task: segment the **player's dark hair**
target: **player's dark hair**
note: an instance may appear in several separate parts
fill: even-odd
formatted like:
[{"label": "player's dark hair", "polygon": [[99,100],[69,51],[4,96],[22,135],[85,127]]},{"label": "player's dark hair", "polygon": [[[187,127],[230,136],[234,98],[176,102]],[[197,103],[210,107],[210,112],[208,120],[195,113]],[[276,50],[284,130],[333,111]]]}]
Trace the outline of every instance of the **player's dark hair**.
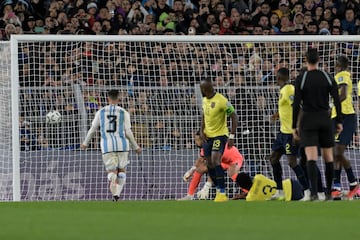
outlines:
[{"label": "player's dark hair", "polygon": [[290,80],[289,79],[289,77],[290,73],[288,68],[281,68],[278,70],[278,74],[280,75],[281,80],[286,81]]},{"label": "player's dark hair", "polygon": [[247,174],[248,173],[240,172],[237,177],[236,180],[236,184],[240,187],[247,190],[251,190],[249,189],[251,188],[253,183],[251,177]]},{"label": "player's dark hair", "polygon": [[119,96],[119,91],[117,90],[109,90],[108,93],[108,97],[113,100],[117,100]]},{"label": "player's dark hair", "polygon": [[313,48],[312,48],[308,49],[308,50],[306,54],[306,59],[309,64],[316,64],[319,60],[319,55],[317,49]]},{"label": "player's dark hair", "polygon": [[349,64],[349,61],[347,57],[343,55],[340,55],[337,59],[337,63],[336,63],[338,67],[339,67],[343,70],[347,69]]}]

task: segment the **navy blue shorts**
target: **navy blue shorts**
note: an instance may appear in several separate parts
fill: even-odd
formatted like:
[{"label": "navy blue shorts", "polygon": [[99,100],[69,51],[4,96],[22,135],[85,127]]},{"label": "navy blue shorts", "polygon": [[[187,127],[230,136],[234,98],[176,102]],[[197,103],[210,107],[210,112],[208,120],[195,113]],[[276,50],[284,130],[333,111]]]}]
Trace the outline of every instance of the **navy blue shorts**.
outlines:
[{"label": "navy blue shorts", "polygon": [[[348,145],[350,144],[353,138],[353,136],[356,130],[357,124],[357,119],[355,114],[349,114],[347,115],[343,115],[343,130],[339,135],[335,134],[335,143],[347,146]],[[336,124],[334,120],[334,130],[336,125]]]},{"label": "navy blue shorts", "polygon": [[219,152],[222,154],[223,154],[227,140],[228,139],[227,136],[217,136],[219,137],[209,138],[208,138],[207,142],[203,143],[204,156],[205,158],[210,157],[212,152],[215,151],[215,152]]},{"label": "navy blue shorts", "polygon": [[298,147],[293,144],[293,138],[292,134],[285,134],[280,132],[277,136],[277,137],[275,141],[272,146],[272,150],[276,152],[279,152],[286,155],[298,155]]}]

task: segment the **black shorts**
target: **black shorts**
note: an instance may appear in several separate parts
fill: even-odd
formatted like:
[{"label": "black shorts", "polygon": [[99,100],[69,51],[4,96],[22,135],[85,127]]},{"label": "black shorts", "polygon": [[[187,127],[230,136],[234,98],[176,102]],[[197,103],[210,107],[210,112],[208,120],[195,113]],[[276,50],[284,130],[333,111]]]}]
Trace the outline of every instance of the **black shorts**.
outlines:
[{"label": "black shorts", "polygon": [[300,133],[301,143],[303,147],[312,146],[318,146],[322,148],[329,148],[334,146],[334,134],[332,121],[328,112],[326,110],[321,112],[304,112],[302,118],[300,122]]}]

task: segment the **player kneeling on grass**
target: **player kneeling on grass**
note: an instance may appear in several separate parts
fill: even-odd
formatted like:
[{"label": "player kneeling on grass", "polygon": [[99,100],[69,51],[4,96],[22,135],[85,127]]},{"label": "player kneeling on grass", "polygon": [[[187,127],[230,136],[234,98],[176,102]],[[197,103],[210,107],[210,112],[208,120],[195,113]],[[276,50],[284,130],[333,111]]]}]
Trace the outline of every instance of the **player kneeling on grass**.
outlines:
[{"label": "player kneeling on grass", "polygon": [[88,132],[84,141],[81,145],[81,149],[86,149],[92,137],[98,128],[100,127],[101,139],[100,143],[103,161],[108,174],[107,176],[110,183],[110,190],[113,196],[113,201],[118,201],[121,192],[125,183],[126,177],[125,169],[128,163],[128,154],[131,146],[137,153],[141,153],[141,149],[136,142],[133,134],[131,130],[130,117],[129,113],[124,109],[118,106],[119,100],[119,90],[110,90],[108,93],[108,99],[109,105],[102,108],[96,113],[91,127]]},{"label": "player kneeling on grass", "polygon": [[[276,189],[277,185],[276,182],[268,178],[261,174],[257,174],[253,179],[246,173],[243,172],[238,174],[238,183],[241,189],[246,192],[244,198],[248,201],[259,201],[270,200],[272,196],[276,193]],[[283,200],[288,201],[295,201],[303,199],[304,194],[302,185],[296,180],[291,179],[287,179],[282,181],[284,196]]]},{"label": "player kneeling on grass", "polygon": [[[187,182],[192,176],[189,186],[187,195],[179,200],[191,200],[194,198],[194,194],[200,182],[201,178],[203,174],[208,172],[206,161],[203,157],[203,153],[202,148],[200,154],[201,156],[196,160],[195,165],[184,174],[183,179]],[[237,148],[233,146],[229,149],[226,144],[224,152],[221,159],[221,166],[223,169],[228,171],[228,174],[235,183],[236,183],[238,174],[243,164],[243,157]],[[197,198],[204,200],[209,198],[209,192],[212,185],[212,181],[210,177],[208,177],[207,181],[201,190],[197,194]],[[202,143],[199,132],[197,132],[195,136],[195,144],[201,149]]]}]

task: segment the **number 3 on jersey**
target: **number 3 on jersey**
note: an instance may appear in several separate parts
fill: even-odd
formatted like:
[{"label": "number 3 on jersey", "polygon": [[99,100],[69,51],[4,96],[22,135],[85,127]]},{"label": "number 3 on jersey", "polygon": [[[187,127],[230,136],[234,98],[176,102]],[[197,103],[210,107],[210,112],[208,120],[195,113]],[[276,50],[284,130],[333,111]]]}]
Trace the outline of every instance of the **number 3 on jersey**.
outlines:
[{"label": "number 3 on jersey", "polygon": [[109,120],[107,132],[112,133],[116,131],[117,125],[117,116],[115,115],[107,115],[107,119]]}]

